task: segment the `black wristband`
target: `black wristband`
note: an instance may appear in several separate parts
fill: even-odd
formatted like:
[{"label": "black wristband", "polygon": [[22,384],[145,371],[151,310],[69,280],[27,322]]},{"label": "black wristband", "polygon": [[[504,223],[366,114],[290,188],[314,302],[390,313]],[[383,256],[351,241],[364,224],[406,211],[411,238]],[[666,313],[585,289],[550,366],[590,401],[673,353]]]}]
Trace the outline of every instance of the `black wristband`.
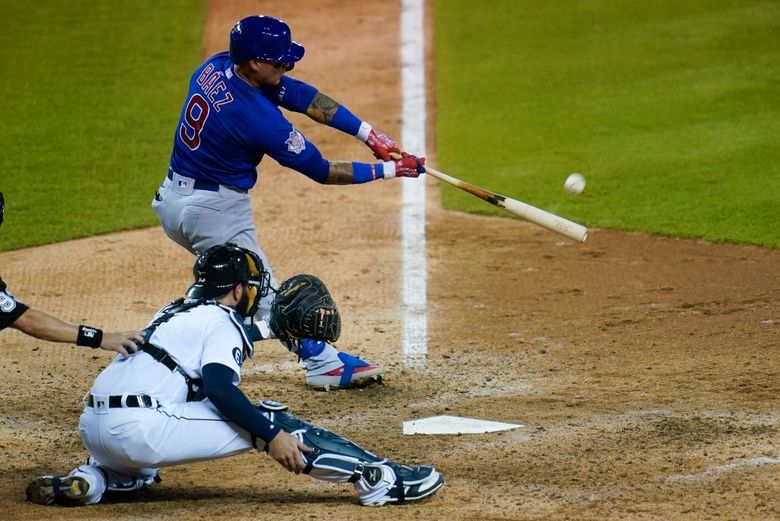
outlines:
[{"label": "black wristband", "polygon": [[92,348],[97,348],[101,346],[103,334],[102,330],[83,325],[80,325],[78,329],[78,334],[76,344],[80,346],[88,346]]}]

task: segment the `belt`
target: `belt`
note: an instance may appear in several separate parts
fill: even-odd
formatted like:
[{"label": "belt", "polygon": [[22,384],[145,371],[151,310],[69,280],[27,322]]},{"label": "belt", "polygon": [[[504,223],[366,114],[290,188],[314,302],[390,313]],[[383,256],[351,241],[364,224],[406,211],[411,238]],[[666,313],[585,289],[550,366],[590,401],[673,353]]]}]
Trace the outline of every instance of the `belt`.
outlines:
[{"label": "belt", "polygon": [[[210,191],[217,192],[219,191],[220,185],[217,183],[212,182],[203,180],[193,179],[194,182],[193,187],[194,189]],[[167,175],[168,180],[173,180],[173,171],[169,168]]]},{"label": "belt", "polygon": [[91,394],[87,394],[84,402],[86,406],[100,409],[106,407],[106,403],[105,398],[107,398],[107,408],[157,408],[159,404],[156,399],[147,395],[123,395],[101,396],[95,396]]}]

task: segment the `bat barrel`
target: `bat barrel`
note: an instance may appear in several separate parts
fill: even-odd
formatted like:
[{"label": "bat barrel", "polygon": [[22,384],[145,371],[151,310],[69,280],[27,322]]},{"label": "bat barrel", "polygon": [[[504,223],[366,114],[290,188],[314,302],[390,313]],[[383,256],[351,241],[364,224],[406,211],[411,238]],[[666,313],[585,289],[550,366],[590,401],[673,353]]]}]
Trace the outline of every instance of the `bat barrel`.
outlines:
[{"label": "bat barrel", "polygon": [[516,215],[545,228],[571,239],[579,242],[583,242],[587,239],[588,229],[584,226],[559,216],[525,203],[510,198],[506,198],[501,205],[507,210]]},{"label": "bat barrel", "polygon": [[427,172],[437,178],[486,201],[494,205],[502,208],[528,221],[571,239],[580,242],[585,242],[588,232],[586,227],[574,222],[526,203],[488,191],[460,180],[430,167],[426,167]]}]

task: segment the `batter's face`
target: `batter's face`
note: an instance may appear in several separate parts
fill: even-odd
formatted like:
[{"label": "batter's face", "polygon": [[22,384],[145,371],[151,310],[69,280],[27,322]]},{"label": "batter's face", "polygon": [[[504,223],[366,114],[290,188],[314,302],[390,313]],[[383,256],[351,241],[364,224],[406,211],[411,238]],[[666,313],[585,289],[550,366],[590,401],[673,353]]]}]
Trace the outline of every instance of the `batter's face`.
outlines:
[{"label": "batter's face", "polygon": [[268,86],[278,86],[282,77],[287,71],[292,69],[293,64],[262,60],[252,60],[248,63],[250,71],[250,82],[259,87]]}]

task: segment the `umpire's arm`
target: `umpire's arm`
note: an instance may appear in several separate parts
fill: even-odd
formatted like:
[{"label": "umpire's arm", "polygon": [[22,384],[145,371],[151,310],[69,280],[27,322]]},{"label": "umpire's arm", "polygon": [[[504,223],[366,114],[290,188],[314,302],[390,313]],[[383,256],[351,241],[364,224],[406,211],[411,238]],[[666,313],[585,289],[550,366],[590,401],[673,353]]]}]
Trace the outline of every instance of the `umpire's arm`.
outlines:
[{"label": "umpire's arm", "polygon": [[[131,331],[119,333],[105,333],[98,329],[85,326],[77,326],[62,320],[45,312],[33,308],[29,308],[9,326],[35,338],[53,342],[72,343],[94,347],[99,347],[106,350],[118,352],[128,357],[128,352],[136,352],[137,344],[143,343],[144,339],[141,331]],[[99,332],[99,336],[86,339],[84,335],[84,330]]]}]

